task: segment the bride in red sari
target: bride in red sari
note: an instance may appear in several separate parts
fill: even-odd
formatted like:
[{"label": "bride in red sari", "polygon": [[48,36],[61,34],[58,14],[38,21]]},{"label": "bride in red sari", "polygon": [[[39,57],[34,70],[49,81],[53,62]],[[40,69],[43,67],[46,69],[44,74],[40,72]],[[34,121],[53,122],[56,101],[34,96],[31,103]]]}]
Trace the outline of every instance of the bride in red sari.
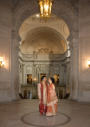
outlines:
[{"label": "bride in red sari", "polygon": [[46,76],[42,76],[41,79],[41,83],[38,84],[38,91],[39,105],[39,111],[41,115],[45,115],[47,111],[47,82],[46,84],[47,80]]},{"label": "bride in red sari", "polygon": [[49,78],[48,82],[49,80],[49,82],[47,90],[47,109],[46,116],[52,116],[56,115],[57,109],[57,104],[58,100],[56,95],[54,82],[54,78],[50,77],[52,78]]}]

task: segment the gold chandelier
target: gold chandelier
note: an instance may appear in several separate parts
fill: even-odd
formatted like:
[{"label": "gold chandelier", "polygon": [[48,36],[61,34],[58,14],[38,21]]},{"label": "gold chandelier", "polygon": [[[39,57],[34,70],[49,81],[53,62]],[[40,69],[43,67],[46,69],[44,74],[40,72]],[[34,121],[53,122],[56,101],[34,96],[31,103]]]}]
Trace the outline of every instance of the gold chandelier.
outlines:
[{"label": "gold chandelier", "polygon": [[43,17],[47,17],[45,18],[50,17],[51,13],[52,5],[53,0],[39,0],[40,12],[40,16]]}]

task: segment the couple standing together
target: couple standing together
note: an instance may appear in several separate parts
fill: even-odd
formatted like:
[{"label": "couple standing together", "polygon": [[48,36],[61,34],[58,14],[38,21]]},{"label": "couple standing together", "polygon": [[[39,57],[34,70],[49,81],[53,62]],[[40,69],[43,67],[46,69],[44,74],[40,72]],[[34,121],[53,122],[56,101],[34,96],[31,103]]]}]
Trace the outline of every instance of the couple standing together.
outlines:
[{"label": "couple standing together", "polygon": [[57,109],[57,104],[58,100],[56,95],[54,82],[54,78],[52,78],[52,77],[48,79],[48,83],[47,84],[47,80],[46,76],[42,76],[41,79],[41,83],[38,84],[38,91],[39,105],[39,111],[41,115],[52,116],[56,115]]}]

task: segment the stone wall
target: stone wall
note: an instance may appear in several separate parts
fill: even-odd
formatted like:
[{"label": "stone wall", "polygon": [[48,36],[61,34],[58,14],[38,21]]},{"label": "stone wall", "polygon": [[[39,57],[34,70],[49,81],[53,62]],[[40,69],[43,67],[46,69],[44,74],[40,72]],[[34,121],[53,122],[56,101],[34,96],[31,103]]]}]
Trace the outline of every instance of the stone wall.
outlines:
[{"label": "stone wall", "polygon": [[11,52],[11,36],[12,20],[11,5],[10,1],[6,2],[4,1],[0,1],[0,56],[4,58],[5,64],[5,69],[0,69],[0,101],[10,101],[11,99],[11,75],[10,71],[11,73],[11,60],[10,62],[11,54],[10,56]]},{"label": "stone wall", "polygon": [[90,61],[90,0],[80,0],[79,3],[79,100],[84,101],[90,101],[90,68],[89,68],[87,63],[88,61],[89,59]]},{"label": "stone wall", "polygon": [[65,54],[63,56],[58,54],[59,55],[54,54],[50,54],[53,56],[51,57],[50,58],[49,54],[37,54],[37,57],[36,57],[32,54],[28,55],[30,54],[26,55],[24,53],[24,57],[23,55],[23,54],[19,56],[19,62],[20,66],[19,71],[20,73],[19,74],[20,78],[19,76],[20,85],[27,85],[27,74],[31,74],[32,75],[32,79],[34,79],[35,78],[37,83],[41,82],[40,81],[40,75],[43,74],[47,74],[45,75],[49,78],[50,76],[54,76],[56,74],[60,76],[59,79],[59,84],[57,85],[67,85],[67,81],[69,80],[70,76],[68,75],[69,76],[67,80],[66,77],[66,71],[65,69],[67,65],[65,64],[67,63],[66,60],[67,60]]}]

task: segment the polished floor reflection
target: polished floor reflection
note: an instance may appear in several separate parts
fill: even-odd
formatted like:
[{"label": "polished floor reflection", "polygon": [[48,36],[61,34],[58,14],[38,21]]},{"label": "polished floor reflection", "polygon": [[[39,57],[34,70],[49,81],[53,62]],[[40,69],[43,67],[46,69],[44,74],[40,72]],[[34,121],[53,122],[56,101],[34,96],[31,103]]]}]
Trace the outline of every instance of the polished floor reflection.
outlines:
[{"label": "polished floor reflection", "polygon": [[16,102],[0,104],[0,127],[35,127],[33,126],[40,127],[90,127],[90,104],[84,103],[78,103],[78,102],[62,100],[62,101],[59,100],[58,108],[58,112],[57,116],[53,117],[49,117],[43,116],[42,118],[38,112],[38,100],[21,100]]}]

